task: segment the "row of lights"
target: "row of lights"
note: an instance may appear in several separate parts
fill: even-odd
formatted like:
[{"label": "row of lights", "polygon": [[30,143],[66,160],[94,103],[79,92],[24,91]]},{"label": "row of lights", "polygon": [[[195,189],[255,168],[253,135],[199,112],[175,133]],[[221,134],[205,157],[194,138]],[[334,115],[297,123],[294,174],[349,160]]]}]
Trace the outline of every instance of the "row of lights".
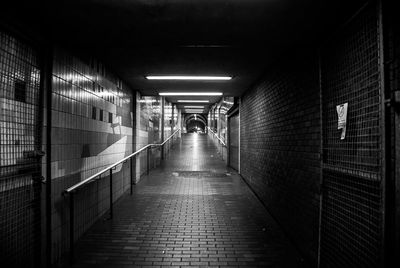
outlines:
[{"label": "row of lights", "polygon": [[146,76],[146,79],[151,80],[189,80],[187,81],[200,80],[219,81],[225,81],[230,80],[233,78],[230,76]]},{"label": "row of lights", "polygon": [[161,96],[220,96],[223,94],[220,92],[162,92],[158,94]]},{"label": "row of lights", "polygon": [[[211,81],[227,81],[233,78],[230,76],[146,76],[146,79],[151,80],[175,80],[198,81],[202,81],[206,80]],[[221,92],[160,92],[159,95],[162,96],[221,96],[224,94]],[[204,113],[204,106],[184,106],[186,113]],[[178,103],[208,103],[210,100],[177,100]]]}]

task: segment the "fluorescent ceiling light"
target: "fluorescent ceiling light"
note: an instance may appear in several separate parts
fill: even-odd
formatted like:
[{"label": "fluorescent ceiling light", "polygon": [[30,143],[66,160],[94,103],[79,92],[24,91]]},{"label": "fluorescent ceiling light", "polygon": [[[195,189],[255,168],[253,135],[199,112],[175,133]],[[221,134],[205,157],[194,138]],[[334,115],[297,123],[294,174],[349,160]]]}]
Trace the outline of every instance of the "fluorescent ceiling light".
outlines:
[{"label": "fluorescent ceiling light", "polygon": [[186,108],[183,110],[203,110],[205,109],[199,108]]},{"label": "fluorescent ceiling light", "polygon": [[161,96],[220,96],[224,93],[218,92],[162,92],[158,94]]},{"label": "fluorescent ceiling light", "polygon": [[209,100],[177,100],[177,102],[186,103],[209,103]]},{"label": "fluorescent ceiling light", "polygon": [[230,76],[146,76],[146,79],[151,80],[230,80],[233,78]]},{"label": "fluorescent ceiling light", "polygon": [[185,104],[184,108],[204,108],[204,106],[186,106]]}]

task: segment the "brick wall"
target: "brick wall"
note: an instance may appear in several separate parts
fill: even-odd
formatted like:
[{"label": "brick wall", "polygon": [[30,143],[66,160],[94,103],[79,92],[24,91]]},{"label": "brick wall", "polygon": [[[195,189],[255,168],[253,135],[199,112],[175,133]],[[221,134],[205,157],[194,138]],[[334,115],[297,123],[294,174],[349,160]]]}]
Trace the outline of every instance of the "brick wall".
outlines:
[{"label": "brick wall", "polygon": [[318,68],[316,55],[311,55],[307,60],[291,58],[288,62],[283,61],[280,66],[274,66],[274,70],[269,72],[260,82],[242,96],[240,108],[240,170],[241,174],[267,206],[269,210],[278,221],[304,254],[316,262],[318,243],[319,200],[320,164],[320,100],[318,82]]}]

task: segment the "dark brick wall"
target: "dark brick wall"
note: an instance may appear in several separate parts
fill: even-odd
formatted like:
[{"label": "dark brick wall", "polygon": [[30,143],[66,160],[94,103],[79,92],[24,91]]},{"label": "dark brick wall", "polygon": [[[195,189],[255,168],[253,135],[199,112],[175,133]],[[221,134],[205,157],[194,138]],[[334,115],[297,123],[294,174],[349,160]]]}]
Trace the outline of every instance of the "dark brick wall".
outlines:
[{"label": "dark brick wall", "polygon": [[242,96],[240,108],[240,173],[266,205],[272,214],[282,226],[303,253],[316,263],[318,244],[319,200],[320,165],[320,100],[318,80],[318,66],[317,55],[309,55],[308,59],[290,59],[277,66],[256,85]]}]

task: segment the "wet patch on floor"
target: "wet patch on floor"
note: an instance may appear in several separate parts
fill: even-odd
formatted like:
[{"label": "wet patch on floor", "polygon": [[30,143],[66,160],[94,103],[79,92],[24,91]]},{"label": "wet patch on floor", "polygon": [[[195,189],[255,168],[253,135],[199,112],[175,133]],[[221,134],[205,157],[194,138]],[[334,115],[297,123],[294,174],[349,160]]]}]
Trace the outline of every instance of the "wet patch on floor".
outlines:
[{"label": "wet patch on floor", "polygon": [[172,175],[176,177],[185,178],[219,178],[231,176],[231,174],[230,173],[226,173],[205,171],[174,171],[176,172],[172,172]]}]

